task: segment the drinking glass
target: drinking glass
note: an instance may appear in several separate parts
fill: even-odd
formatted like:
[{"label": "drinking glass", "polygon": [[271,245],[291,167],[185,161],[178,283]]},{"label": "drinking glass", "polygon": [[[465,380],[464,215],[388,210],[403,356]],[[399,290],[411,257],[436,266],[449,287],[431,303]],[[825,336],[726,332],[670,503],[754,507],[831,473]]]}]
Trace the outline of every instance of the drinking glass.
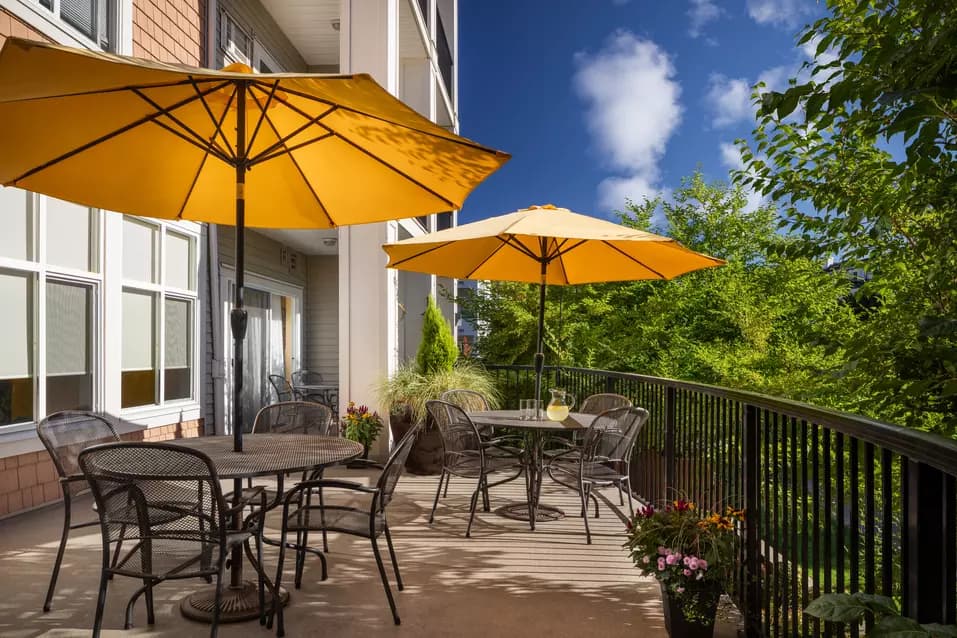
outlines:
[{"label": "drinking glass", "polygon": [[520,420],[536,420],[540,417],[541,401],[534,399],[525,399],[520,401]]}]

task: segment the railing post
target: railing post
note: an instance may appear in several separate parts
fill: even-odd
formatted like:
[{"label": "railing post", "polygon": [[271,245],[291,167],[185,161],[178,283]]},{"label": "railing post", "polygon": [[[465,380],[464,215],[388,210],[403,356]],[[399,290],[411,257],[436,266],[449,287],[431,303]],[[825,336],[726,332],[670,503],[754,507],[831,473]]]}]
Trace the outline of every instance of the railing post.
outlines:
[{"label": "railing post", "polygon": [[668,499],[672,498],[676,485],[676,387],[667,385],[666,391],[664,415],[665,437],[664,449],[665,463],[665,492],[664,497]]},{"label": "railing post", "polygon": [[744,546],[744,579],[742,584],[744,588],[745,616],[745,635],[750,638],[763,635],[761,623],[761,593],[762,577],[759,527],[761,518],[759,490],[760,472],[760,439],[758,409],[752,405],[746,405],[744,417],[744,465],[743,469],[744,507],[746,514]]},{"label": "railing post", "polygon": [[905,614],[921,623],[935,623],[953,624],[955,620],[955,573],[957,566],[955,555],[955,478],[927,464],[908,460],[907,483],[904,487],[907,492],[907,509],[904,513],[907,530],[905,547],[907,571],[903,576],[905,591]]}]

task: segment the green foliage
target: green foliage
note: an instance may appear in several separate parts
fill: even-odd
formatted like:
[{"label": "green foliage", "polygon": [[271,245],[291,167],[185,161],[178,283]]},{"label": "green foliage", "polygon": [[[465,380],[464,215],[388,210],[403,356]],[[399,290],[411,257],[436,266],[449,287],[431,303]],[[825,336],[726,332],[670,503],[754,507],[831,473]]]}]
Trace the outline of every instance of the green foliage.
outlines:
[{"label": "green foliage", "polygon": [[[627,371],[687,379],[778,395],[841,409],[853,409],[858,399],[848,392],[842,372],[845,362],[842,344],[859,322],[852,308],[843,301],[851,286],[842,273],[826,271],[824,259],[784,256],[784,247],[795,240],[777,232],[773,207],[748,208],[744,191],[719,183],[708,184],[698,172],[676,190],[672,203],[655,200],[630,205],[621,215],[624,224],[667,233],[688,246],[729,260],[728,266],[691,273],[674,280],[549,288],[546,312],[546,363]],[[488,363],[533,363],[537,301],[537,286],[493,283],[480,288],[471,308],[482,320],[484,335],[477,344],[478,354]],[[666,228],[651,227],[652,213]]]},{"label": "green foliage", "polygon": [[889,597],[858,592],[853,594],[837,593],[823,594],[809,604],[804,613],[822,620],[857,626],[861,625],[866,615],[873,615],[874,623],[871,629],[865,634],[865,638],[957,638],[957,625],[923,624],[906,617],[902,617],[896,603]]},{"label": "green foliage", "polygon": [[404,364],[392,375],[379,383],[376,390],[379,400],[393,411],[408,409],[414,423],[422,421],[426,414],[426,402],[440,398],[443,392],[454,389],[466,389],[478,392],[485,396],[493,408],[500,404],[501,397],[493,377],[481,366],[474,362],[464,360],[456,363],[451,369],[438,371],[432,374],[422,374],[415,363],[410,361]]},{"label": "green foliage", "polygon": [[754,147],[739,142],[747,167],[737,175],[738,183],[770,196],[780,209],[783,226],[795,240],[784,247],[786,257],[837,258],[845,269],[866,272],[871,279],[857,291],[863,320],[838,340],[848,362],[842,374],[849,395],[856,396],[861,410],[874,416],[952,435],[957,431],[957,241],[957,46],[957,4],[943,0],[828,0],[829,15],[803,30],[800,43],[816,42],[819,55],[784,92],[761,95]]},{"label": "green foliage", "polygon": [[430,296],[424,313],[421,340],[416,357],[417,370],[420,374],[428,375],[451,370],[458,356],[458,349],[451,328],[439,309],[434,299]]}]

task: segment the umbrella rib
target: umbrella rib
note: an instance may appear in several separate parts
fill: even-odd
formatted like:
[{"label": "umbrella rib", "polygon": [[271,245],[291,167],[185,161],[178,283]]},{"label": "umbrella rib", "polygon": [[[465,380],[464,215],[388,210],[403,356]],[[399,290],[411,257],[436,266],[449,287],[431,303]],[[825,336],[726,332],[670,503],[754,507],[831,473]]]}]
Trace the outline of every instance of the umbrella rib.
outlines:
[{"label": "umbrella rib", "polygon": [[[484,146],[470,140],[461,137],[451,138],[434,132],[426,131],[411,125],[401,123],[354,108],[339,104],[337,108],[368,118],[383,122],[409,130],[417,132],[424,135],[444,140],[448,142],[470,147],[479,150],[503,156],[510,157],[510,154]],[[284,87],[284,92],[300,97],[327,104],[334,105],[334,103],[310,94]],[[352,76],[346,76],[341,79],[348,79]]]},{"label": "umbrella rib", "polygon": [[388,265],[389,268],[394,268],[413,259],[420,257],[450,245],[453,242],[445,242],[428,248],[420,252],[400,260]]},{"label": "umbrella rib", "polygon": [[[307,188],[313,196],[329,223],[331,227],[336,227],[337,225],[330,215],[327,209],[310,181],[305,174],[298,162],[292,154],[287,152],[286,155],[294,165]],[[265,119],[267,124],[278,137],[280,137],[279,133],[276,128],[271,119],[267,116]]]},{"label": "umbrella rib", "polygon": [[216,128],[212,140],[218,135],[221,139],[225,148],[231,152],[231,146],[228,139],[222,129],[222,125],[235,98],[236,92],[234,91],[231,93],[222,114],[218,120],[212,111],[207,102],[204,95],[202,95],[196,82],[193,80],[192,85],[200,100],[205,110]]},{"label": "umbrella rib", "polygon": [[661,279],[668,280],[669,278],[632,256],[626,253],[606,240],[602,240],[602,243],[608,246],[617,252],[651,272],[658,276]]},{"label": "umbrella rib", "polygon": [[[9,183],[14,185],[18,182],[55,165],[101,143],[148,122],[154,121],[163,114],[158,112],[146,116],[79,146],[57,157],[31,169],[10,181]],[[189,97],[169,107],[173,109],[178,108],[195,101],[197,97]],[[218,87],[213,87],[204,93],[208,94],[226,85],[222,84]]]},{"label": "umbrella rib", "polygon": [[[260,111],[260,116],[249,142],[246,146],[247,150],[252,148],[262,124],[266,116],[266,114],[278,88],[279,81],[277,80],[272,83],[272,87],[268,94],[268,95],[265,105],[260,105],[259,101],[254,99],[255,102]],[[248,159],[248,152],[247,154],[247,161]]]},{"label": "umbrella rib", "polygon": [[227,163],[231,163],[231,158],[211,140],[206,140],[195,131],[179,119],[171,114],[160,105],[137,89],[132,89],[132,92],[142,99],[148,104],[159,111],[161,115],[165,115],[182,129],[182,131],[178,131],[171,126],[156,119],[153,123],[176,135],[185,141],[218,158]]},{"label": "umbrella rib", "polygon": [[466,275],[465,279],[472,279],[475,272],[476,272],[489,261],[503,248],[507,245],[509,245],[508,242],[500,237],[496,236],[501,242],[498,247],[488,255],[471,270]]},{"label": "umbrella rib", "polygon": [[332,131],[335,136],[365,155],[386,167],[420,188],[446,203],[450,208],[455,209],[460,205],[450,200],[439,193],[385,160],[370,152],[337,131]]},{"label": "umbrella rib", "polygon": [[542,258],[542,256],[536,253],[531,249],[527,247],[524,243],[517,239],[515,235],[509,234],[507,238],[503,239],[499,236],[496,237],[505,244],[522,253],[534,260],[540,262]]},{"label": "umbrella rib", "polygon": [[281,98],[276,98],[277,102],[285,106],[308,120],[306,123],[284,137],[280,136],[273,126],[274,131],[280,139],[256,155],[251,158],[250,165],[258,164],[264,156],[268,155],[272,156],[276,150],[280,149],[291,139],[311,126],[318,125],[328,133],[332,134],[332,130],[320,123],[320,120],[328,115],[338,108],[334,105],[319,115],[311,116]]},{"label": "umbrella rib", "polygon": [[292,146],[278,149],[269,155],[258,155],[255,160],[248,163],[249,168],[256,165],[287,154],[304,147],[316,143],[334,136],[334,134],[330,132]]},{"label": "umbrella rib", "polygon": [[[66,98],[90,96],[129,91],[135,88],[145,89],[166,88],[189,85],[195,79],[190,75],[190,79],[173,82],[151,84],[133,85],[124,85],[124,86],[50,95],[37,96],[13,99],[9,100],[0,100],[0,103],[8,104]],[[205,79],[200,81],[205,83],[222,82],[222,86],[228,85],[229,81],[223,81],[223,78],[216,77]]]}]

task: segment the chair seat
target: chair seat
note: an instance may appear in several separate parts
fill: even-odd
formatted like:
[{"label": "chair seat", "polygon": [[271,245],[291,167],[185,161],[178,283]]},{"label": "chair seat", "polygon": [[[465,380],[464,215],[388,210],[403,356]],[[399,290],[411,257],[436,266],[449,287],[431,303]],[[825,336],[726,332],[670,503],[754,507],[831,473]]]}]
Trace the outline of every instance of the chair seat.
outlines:
[{"label": "chair seat", "polygon": [[[370,513],[368,509],[360,509],[346,506],[326,505],[321,509],[317,506],[291,513],[286,519],[286,529],[291,532],[306,531],[321,531],[338,532],[366,538],[370,538]],[[374,531],[376,538],[384,531],[385,521],[383,514],[376,514]]]},{"label": "chair seat", "polygon": [[562,458],[553,459],[548,465],[550,471],[561,473],[576,478],[580,475],[585,481],[595,483],[611,483],[627,478],[623,472],[613,466],[615,462],[608,464],[601,462],[586,462],[583,468],[580,458]]},{"label": "chair seat", "polygon": [[[215,573],[219,557],[219,546],[200,542],[196,537],[196,533],[170,531],[169,538],[151,538],[149,552],[144,544],[137,544],[137,538],[127,538],[124,543],[124,548],[129,547],[130,551],[124,551],[116,570],[118,574],[139,578],[143,576],[160,580],[171,578],[189,578],[208,573]],[[234,547],[244,544],[254,534],[249,531],[230,532],[226,536],[226,551],[227,555]]]},{"label": "chair seat", "polygon": [[[482,472],[481,458],[476,451],[470,454],[457,455],[446,460],[446,468],[451,474],[465,478],[479,478]],[[521,465],[521,460],[516,456],[504,453],[500,454],[485,454],[485,473],[518,469]]]}]

